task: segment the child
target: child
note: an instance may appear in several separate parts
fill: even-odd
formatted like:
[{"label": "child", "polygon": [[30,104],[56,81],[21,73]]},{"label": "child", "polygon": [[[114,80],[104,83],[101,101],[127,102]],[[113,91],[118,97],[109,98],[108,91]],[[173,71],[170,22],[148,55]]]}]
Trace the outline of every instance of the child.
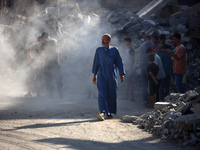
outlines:
[{"label": "child", "polygon": [[148,60],[150,64],[149,65],[147,68],[148,76],[149,88],[150,92],[149,101],[148,107],[153,108],[155,101],[155,96],[154,98],[155,93],[159,90],[159,83],[157,79],[160,74],[159,68],[154,62],[155,58],[154,54],[149,54],[148,56]]}]

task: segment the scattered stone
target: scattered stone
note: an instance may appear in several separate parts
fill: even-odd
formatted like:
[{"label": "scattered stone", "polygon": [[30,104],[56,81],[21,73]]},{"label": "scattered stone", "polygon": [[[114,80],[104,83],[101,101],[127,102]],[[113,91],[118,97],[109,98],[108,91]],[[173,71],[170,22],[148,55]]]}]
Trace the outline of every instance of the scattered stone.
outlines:
[{"label": "scattered stone", "polygon": [[194,111],[193,109],[194,113],[195,114],[200,114],[200,103],[196,103],[194,106]]},{"label": "scattered stone", "polygon": [[122,120],[125,122],[134,123],[132,122],[138,119],[138,117],[136,116],[132,116],[127,115],[123,116]]}]

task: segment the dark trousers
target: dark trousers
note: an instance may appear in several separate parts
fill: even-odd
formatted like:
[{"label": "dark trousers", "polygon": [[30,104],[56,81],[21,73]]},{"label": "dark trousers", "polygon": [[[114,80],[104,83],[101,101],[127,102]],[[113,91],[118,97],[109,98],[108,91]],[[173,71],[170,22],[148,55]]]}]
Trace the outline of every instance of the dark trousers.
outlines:
[{"label": "dark trousers", "polygon": [[45,74],[44,72],[45,78],[45,82],[47,87],[47,91],[49,96],[53,97],[53,80],[55,79],[57,85],[57,89],[60,97],[63,97],[63,89],[62,78],[60,68],[60,66],[56,65],[54,66],[46,66],[45,69]]},{"label": "dark trousers", "polygon": [[164,99],[168,94],[169,96],[169,92],[171,80],[171,76],[166,76],[165,78],[161,79],[160,88],[160,99],[163,100],[164,100]]},{"label": "dark trousers", "polygon": [[158,79],[160,80],[156,80],[158,81],[158,85],[156,87],[156,97],[155,101],[158,102],[160,101],[160,87],[161,79]]},{"label": "dark trousers", "polygon": [[183,74],[175,74],[174,72],[174,76],[176,83],[177,92],[180,93],[185,93],[184,87],[183,84],[183,80],[182,82],[183,78]]}]

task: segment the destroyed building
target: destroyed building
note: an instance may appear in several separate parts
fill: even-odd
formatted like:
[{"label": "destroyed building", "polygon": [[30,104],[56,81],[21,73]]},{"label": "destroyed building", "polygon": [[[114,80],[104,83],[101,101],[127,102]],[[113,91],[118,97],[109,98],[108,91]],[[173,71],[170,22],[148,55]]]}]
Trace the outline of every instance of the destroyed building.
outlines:
[{"label": "destroyed building", "polygon": [[[59,41],[61,50],[65,49],[65,45],[61,43],[67,43],[70,48],[77,44],[76,42],[83,42],[69,36],[76,30],[77,37],[85,36],[83,31],[90,29],[89,32],[99,34],[96,28],[100,28],[103,23],[113,36],[118,38],[119,43],[123,41],[124,37],[128,36],[132,38],[133,42],[133,46],[138,54],[139,47],[144,41],[145,36],[151,36],[154,34],[165,34],[167,37],[167,42],[171,44],[171,35],[176,32],[182,33],[182,43],[185,45],[187,54],[187,78],[187,93],[182,95],[173,93],[166,98],[166,103],[159,104],[155,104],[155,111],[139,116],[124,116],[124,121],[129,121],[133,122],[151,133],[161,136],[162,139],[175,139],[185,145],[194,145],[200,142],[199,110],[200,108],[200,94],[198,86],[200,86],[200,9],[200,2],[197,0],[168,0],[122,0],[99,0],[95,1],[91,0],[77,0],[73,1],[53,0],[0,0],[0,28],[1,36],[5,36],[7,40],[16,51],[15,57],[16,59],[11,66],[16,69],[16,64],[25,65],[27,61],[26,47],[44,30]],[[61,56],[65,62],[69,55],[75,56],[74,52],[68,52],[67,54]],[[138,59],[136,62],[137,75],[140,76],[140,65]],[[94,3],[99,5],[93,5]]]}]

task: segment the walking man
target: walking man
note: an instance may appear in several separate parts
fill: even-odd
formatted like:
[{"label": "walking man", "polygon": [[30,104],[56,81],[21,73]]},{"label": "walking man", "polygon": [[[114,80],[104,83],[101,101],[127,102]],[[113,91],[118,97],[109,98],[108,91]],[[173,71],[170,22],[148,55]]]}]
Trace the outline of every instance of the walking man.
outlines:
[{"label": "walking man", "polygon": [[96,84],[97,82],[98,93],[99,91],[98,100],[99,110],[100,112],[95,116],[101,121],[105,120],[104,119],[105,114],[106,115],[108,119],[112,119],[114,117],[110,114],[112,113],[116,114],[117,110],[116,109],[117,105],[116,101],[117,95],[117,69],[118,67],[121,82],[123,82],[125,73],[121,57],[116,47],[110,46],[111,36],[108,34],[104,34],[102,37],[102,47],[98,47],[95,54],[94,59],[93,65],[92,72],[94,75],[93,79],[93,83]]}]

